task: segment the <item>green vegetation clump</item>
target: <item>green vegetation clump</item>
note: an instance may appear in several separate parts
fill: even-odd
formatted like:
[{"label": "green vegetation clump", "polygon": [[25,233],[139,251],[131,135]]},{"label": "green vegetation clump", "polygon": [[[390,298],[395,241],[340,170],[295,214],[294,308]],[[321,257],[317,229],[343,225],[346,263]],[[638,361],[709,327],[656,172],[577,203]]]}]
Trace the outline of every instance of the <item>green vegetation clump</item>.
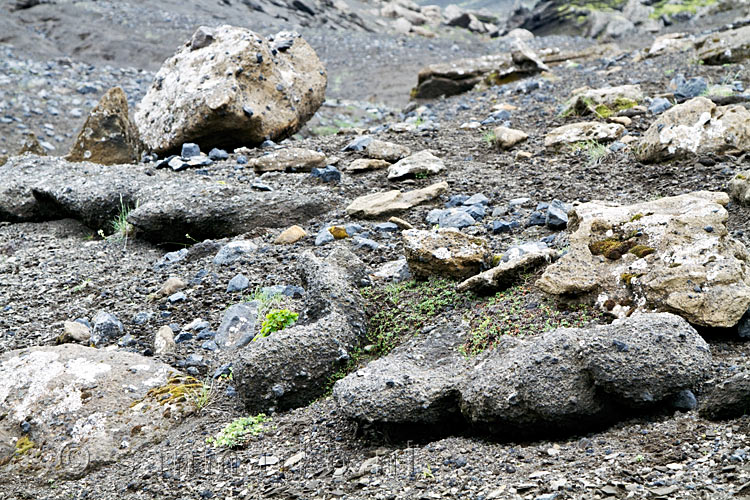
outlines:
[{"label": "green vegetation clump", "polygon": [[592,165],[596,164],[610,152],[605,145],[594,140],[589,141],[580,141],[572,145],[574,151],[585,151],[588,158],[588,164]]},{"label": "green vegetation clump", "polygon": [[654,248],[644,245],[635,245],[629,250],[629,254],[630,253],[637,256],[638,258],[642,258],[655,252]]},{"label": "green vegetation clump", "polygon": [[493,146],[496,141],[496,136],[494,132],[495,131],[487,131],[483,136],[483,141],[489,146]]},{"label": "green vegetation clump", "polygon": [[650,16],[653,19],[657,19],[663,16],[670,16],[681,13],[686,12],[691,14],[695,14],[699,8],[715,4],[718,0],[682,0],[680,4],[670,3],[670,0],[660,0],[654,4],[654,10]]},{"label": "green vegetation clump", "polygon": [[25,454],[34,447],[35,443],[26,436],[23,436],[17,440],[15,446],[15,455],[23,455]]},{"label": "green vegetation clump", "polygon": [[467,313],[464,318],[471,326],[471,333],[465,344],[459,348],[465,356],[473,356],[493,347],[505,336],[524,336],[537,334],[561,327],[581,327],[599,319],[603,315],[591,306],[586,304],[580,304],[562,311],[548,299],[544,299],[541,303],[537,302],[537,296],[532,293],[531,280],[498,293],[487,301],[480,302]]},{"label": "green vegetation clump", "polygon": [[601,118],[605,119],[611,117],[614,113],[611,109],[604,104],[598,104],[594,109],[594,113]]},{"label": "green vegetation clump", "polygon": [[614,111],[618,112],[633,108],[638,105],[637,101],[627,98],[623,97],[619,97],[615,99],[614,106]]},{"label": "green vegetation clump", "polygon": [[620,275],[621,282],[622,281],[629,287],[631,284],[631,279],[636,278],[640,275],[633,273],[624,273]]},{"label": "green vegetation clump", "polygon": [[254,340],[261,337],[266,337],[270,334],[277,331],[282,330],[291,326],[297,321],[299,314],[286,309],[271,309],[266,315],[261,327],[260,334],[253,339]]},{"label": "green vegetation clump", "polygon": [[[116,217],[110,223],[112,231],[112,236],[119,239],[126,239],[134,234],[135,230],[134,226],[127,221],[132,208],[125,204],[121,194],[119,199],[120,203],[120,211]],[[134,208],[138,208],[138,203],[137,201]]]},{"label": "green vegetation clump", "polygon": [[592,255],[602,255],[608,259],[613,260],[617,260],[621,258],[623,254],[627,253],[632,248],[636,246],[636,242],[629,239],[623,241],[613,238],[609,238],[594,242],[589,244],[589,249]]},{"label": "green vegetation clump", "polygon": [[207,437],[206,442],[214,447],[233,448],[238,447],[246,442],[248,437],[257,435],[263,432],[266,423],[271,421],[271,418],[262,413],[255,416],[237,418],[228,424],[214,437]]},{"label": "green vegetation clump", "polygon": [[637,213],[630,218],[629,222],[634,222],[640,220],[643,216],[643,214],[641,213]]}]

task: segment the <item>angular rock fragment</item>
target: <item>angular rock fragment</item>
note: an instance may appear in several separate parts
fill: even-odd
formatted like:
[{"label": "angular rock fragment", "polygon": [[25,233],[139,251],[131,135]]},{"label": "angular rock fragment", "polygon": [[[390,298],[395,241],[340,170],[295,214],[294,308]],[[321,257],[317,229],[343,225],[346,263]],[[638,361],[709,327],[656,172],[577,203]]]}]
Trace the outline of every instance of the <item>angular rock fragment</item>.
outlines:
[{"label": "angular rock fragment", "polygon": [[448,191],[448,184],[444,181],[421,189],[403,192],[398,190],[376,193],[363,196],[354,200],[346,209],[347,213],[352,216],[358,216],[366,218],[374,218],[401,212],[420,204],[434,199]]}]

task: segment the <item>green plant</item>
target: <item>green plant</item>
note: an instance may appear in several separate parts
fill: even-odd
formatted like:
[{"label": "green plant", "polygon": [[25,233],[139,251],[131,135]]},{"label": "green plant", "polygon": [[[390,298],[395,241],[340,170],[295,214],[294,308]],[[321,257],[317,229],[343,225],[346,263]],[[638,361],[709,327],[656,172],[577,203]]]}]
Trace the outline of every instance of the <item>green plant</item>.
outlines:
[{"label": "green plant", "polygon": [[91,285],[92,281],[90,278],[88,279],[82,280],[80,283],[74,286],[69,289],[74,293],[76,293],[81,291],[87,287]]},{"label": "green plant", "polygon": [[496,141],[496,134],[492,131],[487,131],[483,136],[483,141],[489,146],[493,146]]},{"label": "green plant", "polygon": [[426,172],[419,172],[415,174],[415,178],[418,179],[425,179],[428,177],[428,173]]},{"label": "green plant", "polygon": [[278,293],[271,293],[264,291],[258,286],[252,295],[244,297],[245,302],[255,301],[258,302],[258,317],[265,317],[267,311],[278,306],[281,303],[282,295]]},{"label": "green plant", "polygon": [[[120,211],[116,217],[110,223],[112,231],[112,237],[119,239],[125,239],[125,240],[135,232],[134,226],[127,221],[127,220],[132,209],[124,203],[122,196],[120,194]],[[134,208],[138,208],[139,203],[137,201]]]},{"label": "green plant", "polygon": [[207,379],[198,386],[186,393],[188,402],[192,404],[198,412],[205,410],[215,402],[217,398],[217,394],[214,388],[214,380],[207,376]]},{"label": "green plant", "polygon": [[217,398],[217,394],[212,380],[208,379],[202,382],[191,376],[179,375],[175,375],[170,377],[164,385],[149,390],[146,397],[154,399],[161,405],[170,404],[187,403],[192,405],[197,411],[201,411],[209,407]]},{"label": "green plant", "polygon": [[255,416],[237,418],[228,424],[214,437],[207,437],[206,442],[214,447],[235,448],[245,443],[248,437],[258,435],[266,428],[265,424],[271,421],[271,418],[262,413]]},{"label": "green plant", "polygon": [[599,163],[609,152],[606,146],[594,140],[590,140],[588,141],[581,141],[573,144],[572,148],[576,151],[584,151],[588,157],[588,165],[590,166]]},{"label": "green plant", "polygon": [[259,334],[252,340],[256,340],[261,337],[266,337],[271,333],[290,327],[297,321],[299,314],[286,309],[272,309],[266,314]]}]

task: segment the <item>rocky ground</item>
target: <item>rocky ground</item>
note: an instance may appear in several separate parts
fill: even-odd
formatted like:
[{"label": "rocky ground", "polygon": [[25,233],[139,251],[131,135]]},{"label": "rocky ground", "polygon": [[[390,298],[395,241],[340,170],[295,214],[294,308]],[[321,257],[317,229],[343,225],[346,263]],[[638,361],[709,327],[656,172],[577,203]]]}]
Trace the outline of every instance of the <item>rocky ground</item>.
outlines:
[{"label": "rocky ground", "polygon": [[[505,255],[513,245],[542,241],[560,253],[572,249],[571,230],[528,224],[556,199],[570,205],[598,200],[630,205],[702,190],[727,192],[730,181],[747,169],[747,155],[711,151],[659,163],[639,161],[635,147],[619,142],[580,141],[556,150],[544,145],[548,131],[581,120],[562,111],[575,89],[639,84],[648,108],[656,97],[674,97],[676,77],[700,78],[708,89],[727,84],[719,97],[742,96],[750,78],[743,63],[703,64],[694,49],[645,58],[654,35],[624,41],[606,54],[548,62],[549,70],[504,85],[484,86],[459,95],[418,102],[408,101],[421,66],[510,50],[514,42],[447,28],[436,38],[399,35],[375,27],[374,16],[361,15],[365,27],[330,14],[336,30],[301,16],[289,21],[315,49],[329,74],[325,104],[304,128],[280,145],[322,152],[343,173],[339,182],[326,182],[307,173],[260,172],[252,165],[268,148],[249,148],[204,166],[173,172],[150,162],[110,169],[138,197],[120,207],[108,187],[83,201],[115,212],[88,218],[64,203],[65,188],[103,167],[27,155],[6,163],[0,198],[0,362],[15,350],[60,344],[66,322],[78,319],[93,326],[100,310],[115,315],[122,327],[97,347],[108,353],[130,352],[195,377],[201,391],[183,400],[184,418],[165,417],[157,440],[133,426],[120,443],[60,450],[57,440],[36,438],[48,422],[33,422],[22,432],[38,442],[29,453],[17,453],[19,430],[0,427],[1,451],[11,451],[0,484],[3,498],[517,498],[543,500],[575,498],[739,498],[750,494],[749,417],[710,421],[699,409],[717,384],[746,369],[750,347],[736,329],[695,325],[712,354],[701,381],[691,387],[699,406],[660,405],[628,408],[616,419],[574,430],[549,428],[521,439],[512,431],[492,430],[464,421],[428,426],[381,425],[352,420],[345,405],[331,395],[334,381],[364,368],[396,345],[446,329],[466,332],[458,359],[469,359],[488,346],[501,351],[503,335],[528,340],[561,326],[588,327],[612,322],[591,300],[571,301],[544,293],[536,284],[542,268],[521,273],[508,289],[488,297],[456,290],[454,279],[390,282],[375,273],[406,254],[400,228],[347,212],[347,207],[358,197],[390,189],[417,190],[445,181],[449,189],[435,199],[396,214],[416,229],[432,229],[431,210],[455,203],[455,196],[485,195],[484,214],[461,231],[487,240],[490,255]],[[222,24],[240,5],[182,11],[179,2],[146,12],[127,2],[63,2],[15,11],[13,35],[0,48],[0,150],[14,155],[25,132],[33,131],[49,155],[67,153],[88,113],[108,87],[122,86],[132,110],[148,91],[157,68],[200,25]],[[272,305],[300,313],[299,332],[319,331],[320,343],[364,319],[365,333],[305,406],[287,410],[283,393],[248,442],[229,450],[206,442],[234,419],[258,414],[246,392],[253,384],[238,369],[253,362],[217,345],[227,308],[256,299],[265,307],[262,288],[284,286],[290,293]],[[226,193],[276,201],[279,209],[227,213],[243,230],[189,235],[162,222],[153,232],[123,233],[111,224],[122,208],[132,208],[133,221],[157,221],[160,202],[188,200],[196,192],[219,203]],[[350,172],[345,167],[368,154],[345,147],[363,134],[406,147],[412,152],[430,150],[445,163],[441,172],[388,181],[385,170]],[[132,28],[139,51],[113,50],[111,57],[92,44],[73,43],[76,8],[97,13],[102,24],[115,23],[110,46]],[[15,195],[35,168],[37,190],[56,200],[53,212],[29,221],[13,215]],[[539,53],[588,51],[597,43],[580,37],[548,36],[526,42]],[[750,242],[749,207],[732,200],[726,207],[728,235],[747,246]],[[496,147],[492,131],[498,124],[526,131],[529,139],[507,151]],[[652,112],[626,113],[628,135],[639,140],[660,116]],[[17,29],[22,15],[38,33],[42,22],[49,28],[46,47]],[[241,24],[260,32],[285,28],[284,19],[271,16]],[[278,235],[294,223],[309,235],[292,245],[277,244]],[[680,28],[697,33],[727,21],[724,13]],[[155,334],[168,325],[177,343],[164,352],[155,345]],[[245,241],[246,250],[222,260],[220,250],[233,240]],[[285,368],[270,363],[251,372],[259,380]],[[357,278],[337,276],[343,250]],[[350,237],[333,240],[328,227],[343,226]],[[118,460],[91,460],[100,453],[118,454]],[[162,286],[176,276],[182,283],[166,291]],[[16,410],[1,406],[0,422]],[[222,368],[233,362],[235,373]]]}]

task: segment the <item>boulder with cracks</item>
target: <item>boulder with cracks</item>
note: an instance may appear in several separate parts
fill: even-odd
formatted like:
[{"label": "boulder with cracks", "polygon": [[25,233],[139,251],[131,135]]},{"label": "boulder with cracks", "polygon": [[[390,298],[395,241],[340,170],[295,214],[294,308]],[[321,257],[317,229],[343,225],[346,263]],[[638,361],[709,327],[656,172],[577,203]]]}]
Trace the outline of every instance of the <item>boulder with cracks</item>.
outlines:
[{"label": "boulder with cracks", "polygon": [[363,266],[357,257],[347,250],[336,248],[326,260],[317,258],[310,252],[303,253],[299,261],[299,269],[305,284],[307,301],[303,315],[295,326],[276,332],[252,342],[237,353],[233,370],[239,394],[249,411],[255,413],[272,409],[283,410],[303,406],[324,393],[331,377],[350,360],[352,350],[365,338],[365,315],[360,294],[357,286]]}]

